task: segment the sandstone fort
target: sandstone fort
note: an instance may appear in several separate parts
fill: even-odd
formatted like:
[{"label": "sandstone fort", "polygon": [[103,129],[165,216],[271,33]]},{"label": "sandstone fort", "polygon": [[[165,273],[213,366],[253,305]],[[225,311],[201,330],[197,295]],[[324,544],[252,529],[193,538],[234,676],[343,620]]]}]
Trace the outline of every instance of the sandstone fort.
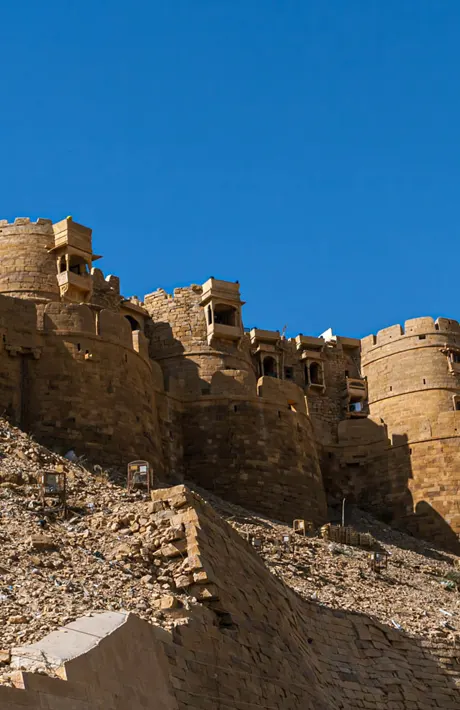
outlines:
[{"label": "sandstone fort", "polygon": [[422,317],[412,319],[359,340],[327,331],[322,335],[300,334],[289,340],[276,331],[244,327],[243,304],[239,283],[209,278],[204,284],[178,288],[171,295],[158,288],[143,299],[122,297],[117,276],[104,276],[96,264],[100,257],[92,251],[92,231],[68,218],[54,224],[49,219],[0,221],[0,407],[11,421],[63,454],[71,447],[79,454],[124,463],[134,458],[146,458],[164,481],[192,480],[223,497],[284,521],[302,517],[318,524],[326,519],[327,504],[339,504],[344,497],[390,522],[396,522],[413,533],[455,549],[460,528],[460,325],[455,319]]},{"label": "sandstone fort", "polygon": [[[67,218],[55,224],[50,219],[0,221],[0,708],[7,710],[319,710],[459,710],[460,574],[460,323],[447,318],[417,317],[359,340],[327,330],[321,335],[300,333],[295,337],[244,325],[244,285],[211,277],[203,284],[177,288],[172,295],[159,288],[140,298],[122,296],[117,276],[105,276],[98,267],[90,229]],[[148,497],[113,476],[138,459],[150,462],[156,484]],[[68,508],[48,510],[36,491],[46,475],[67,477]],[[343,510],[359,525],[334,528],[349,538],[333,538],[329,521],[339,520]],[[304,522],[312,536],[294,534],[293,522]]]}]

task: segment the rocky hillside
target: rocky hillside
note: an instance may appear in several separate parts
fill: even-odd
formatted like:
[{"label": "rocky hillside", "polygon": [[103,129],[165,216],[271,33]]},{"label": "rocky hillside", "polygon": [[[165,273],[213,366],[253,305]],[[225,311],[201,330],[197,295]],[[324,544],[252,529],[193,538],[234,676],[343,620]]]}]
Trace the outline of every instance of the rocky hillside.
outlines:
[{"label": "rocky hillside", "polygon": [[[199,603],[206,588],[198,586],[199,574],[183,554],[184,530],[174,524],[174,510],[164,509],[160,501],[147,502],[141,493],[129,494],[124,487],[124,472],[100,467],[89,469],[65,459],[40,446],[19,430],[0,419],[0,643],[4,682],[8,682],[9,649],[14,646],[29,644],[88,612],[98,610],[129,610],[154,623],[170,627],[181,623],[181,612]],[[249,536],[270,570],[303,597],[329,607],[360,611],[394,628],[402,629],[414,636],[439,637],[453,644],[460,642],[460,566],[457,558],[393,530],[358,511],[353,511],[353,525],[363,531],[369,531],[390,554],[388,569],[379,575],[369,569],[366,552],[358,548],[324,541],[318,536],[306,537],[296,536],[294,548],[281,541],[290,531],[287,527],[199,491],[224,518],[245,537]],[[69,508],[67,518],[42,513],[38,482],[41,472],[66,471]]]}]

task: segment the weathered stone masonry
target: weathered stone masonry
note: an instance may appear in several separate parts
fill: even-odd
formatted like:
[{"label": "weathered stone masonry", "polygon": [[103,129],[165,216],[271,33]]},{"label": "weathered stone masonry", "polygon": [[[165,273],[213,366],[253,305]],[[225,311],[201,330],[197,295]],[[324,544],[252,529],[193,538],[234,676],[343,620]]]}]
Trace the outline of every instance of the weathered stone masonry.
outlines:
[{"label": "weathered stone masonry", "polygon": [[0,405],[13,421],[62,452],[72,447],[79,453],[121,464],[140,456],[150,460],[157,476],[177,481],[189,478],[225,497],[286,521],[299,516],[321,523],[326,515],[326,502],[340,504],[343,496],[416,532],[455,548],[460,530],[460,458],[458,442],[460,409],[460,326],[454,320],[421,318],[388,328],[361,341],[325,332],[320,338],[301,334],[289,339],[276,331],[244,328],[239,284],[210,278],[205,284],[176,289],[172,296],[159,289],[143,299],[122,297],[118,277],[105,275],[93,265],[100,257],[93,252],[91,230],[68,218],[55,224],[43,218],[33,222],[26,218],[0,224]]},{"label": "weathered stone masonry", "polygon": [[[183,486],[153,492],[154,505],[161,506],[161,515],[170,515],[170,525],[180,526],[185,535],[183,555],[187,567],[199,581],[188,588],[199,602],[189,610],[172,608],[170,613],[180,615],[181,622],[169,632],[125,613],[108,612],[79,619],[37,643],[12,649],[13,667],[23,668],[14,675],[15,688],[0,687],[0,706],[6,710],[37,708],[61,710],[145,710],[201,710],[262,708],[268,710],[455,710],[458,706],[458,681],[460,670],[458,651],[441,639],[418,640],[360,614],[332,609],[300,598],[279,579],[270,573],[251,545],[215,513],[211,507]],[[45,665],[56,677],[32,672]]]}]

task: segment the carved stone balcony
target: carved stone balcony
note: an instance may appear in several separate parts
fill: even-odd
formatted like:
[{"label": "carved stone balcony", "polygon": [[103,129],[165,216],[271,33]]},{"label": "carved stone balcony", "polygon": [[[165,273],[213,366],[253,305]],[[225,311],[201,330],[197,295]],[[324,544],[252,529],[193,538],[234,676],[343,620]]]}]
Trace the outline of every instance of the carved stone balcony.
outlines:
[{"label": "carved stone balcony", "polygon": [[208,343],[214,338],[219,338],[238,341],[242,336],[242,330],[241,326],[236,326],[214,323],[212,323],[207,325],[207,329]]},{"label": "carved stone balcony", "polygon": [[362,378],[353,378],[347,377],[346,380],[347,395],[351,400],[356,401],[364,401],[367,397],[367,381]]},{"label": "carved stone balcony", "polygon": [[89,300],[92,290],[92,279],[90,275],[86,274],[85,275],[79,274],[69,271],[63,271],[57,275],[58,282],[63,300],[80,303],[81,302],[86,302]]}]

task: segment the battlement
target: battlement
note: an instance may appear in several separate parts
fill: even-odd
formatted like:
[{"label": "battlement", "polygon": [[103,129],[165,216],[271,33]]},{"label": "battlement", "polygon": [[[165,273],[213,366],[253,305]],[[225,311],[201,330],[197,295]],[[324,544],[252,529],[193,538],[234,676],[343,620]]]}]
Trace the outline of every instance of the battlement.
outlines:
[{"label": "battlement", "polygon": [[431,317],[420,317],[406,320],[403,327],[399,324],[393,325],[378,331],[376,335],[371,335],[367,336],[361,340],[362,353],[365,354],[374,349],[394,342],[404,338],[417,337],[431,335],[437,336],[442,334],[447,335],[460,335],[460,325],[457,320],[440,317],[435,320]]},{"label": "battlement", "polygon": [[149,303],[160,303],[164,301],[173,301],[174,299],[189,295],[201,296],[202,292],[202,286],[196,284],[192,284],[184,287],[176,287],[172,294],[167,292],[164,288],[158,288],[157,290],[145,295],[143,303],[145,305]]},{"label": "battlement", "polygon": [[5,227],[18,227],[31,225],[34,226],[45,226],[52,225],[52,220],[45,218],[39,218],[34,222],[28,217],[18,217],[12,222],[7,221],[9,220],[4,219],[0,220],[0,230]]}]

